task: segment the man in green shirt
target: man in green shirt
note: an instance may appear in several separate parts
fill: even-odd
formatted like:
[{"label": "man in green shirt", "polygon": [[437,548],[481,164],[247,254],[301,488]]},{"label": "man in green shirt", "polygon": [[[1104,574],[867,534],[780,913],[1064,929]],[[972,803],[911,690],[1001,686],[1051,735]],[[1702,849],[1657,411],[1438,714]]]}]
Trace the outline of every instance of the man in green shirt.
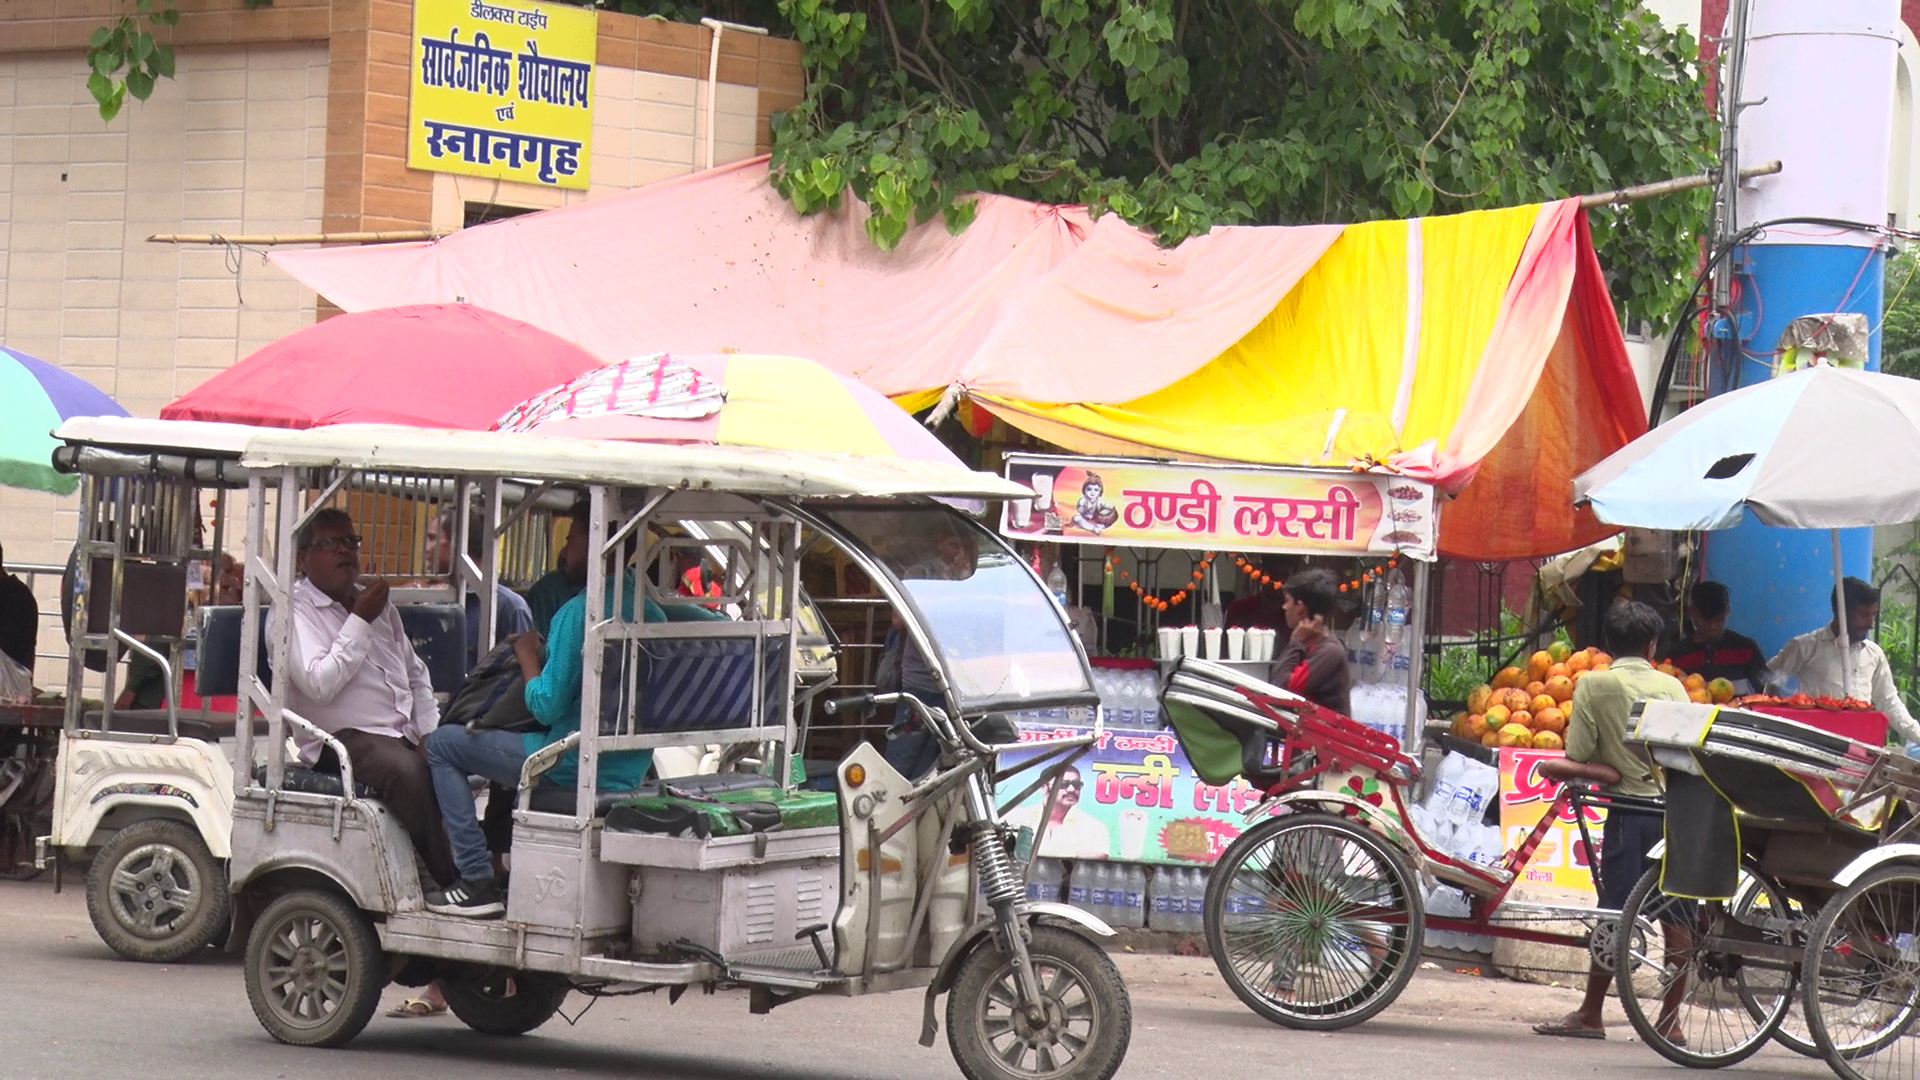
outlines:
[{"label": "man in green shirt", "polygon": [[[1538,769],[1543,778],[1558,782],[1580,781],[1594,784],[1610,794],[1657,797],[1663,793],[1649,760],[1624,744],[1633,706],[1645,700],[1689,701],[1681,681],[1654,669],[1651,662],[1665,623],[1654,609],[1634,600],[1616,602],[1604,619],[1605,637],[1616,658],[1609,670],[1584,674],[1575,687],[1564,758],[1546,761]],[[1658,815],[1610,810],[1602,834],[1600,861],[1600,908],[1619,911],[1644,871],[1650,849],[1663,838],[1663,819]],[[1537,1034],[1581,1038],[1605,1038],[1601,1011],[1613,974],[1595,964],[1590,970],[1581,1007],[1559,1021],[1534,1025]],[[1682,979],[1663,1007],[1660,1025],[1681,1044],[1674,1013],[1685,991]],[[1669,942],[1686,929],[1668,927]]]},{"label": "man in green shirt", "polygon": [[585,562],[587,555],[588,506],[582,499],[569,514],[569,528],[559,556],[559,565],[537,580],[526,593],[534,633],[543,637],[549,633],[551,621],[560,608],[580,593],[586,580]]}]

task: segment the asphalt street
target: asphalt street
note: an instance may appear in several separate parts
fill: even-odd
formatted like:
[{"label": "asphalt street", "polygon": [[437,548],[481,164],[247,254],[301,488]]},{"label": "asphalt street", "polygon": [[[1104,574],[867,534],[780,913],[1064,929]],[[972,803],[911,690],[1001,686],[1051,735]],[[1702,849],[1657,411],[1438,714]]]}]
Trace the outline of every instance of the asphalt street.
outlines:
[{"label": "asphalt street", "polygon": [[[856,1000],[817,998],[789,1004],[764,1017],[751,1016],[744,993],[690,994],[671,1007],[663,996],[601,1000],[571,1025],[558,1018],[530,1036],[508,1039],[479,1036],[450,1017],[404,1020],[377,1017],[357,1040],[342,1050],[302,1050],[278,1045],[258,1026],[247,1005],[238,958],[211,952],[192,964],[144,965],[119,960],[96,938],[75,881],[60,896],[46,880],[0,884],[0,1078],[257,1078],[618,1076],[635,1080],[958,1080],[943,1036],[932,1050],[916,1045],[921,997],[916,991]],[[1686,1074],[1634,1041],[1616,1010],[1612,1038],[1605,1042],[1571,1042],[1533,1036],[1527,1025],[1566,1013],[1575,999],[1570,991],[1424,969],[1395,1006],[1362,1027],[1328,1034],[1292,1032],[1268,1025],[1237,1003],[1204,958],[1119,955],[1134,1009],[1133,1040],[1121,1077],[1364,1077],[1368,1080],[1439,1080],[1501,1076],[1562,1080],[1604,1073],[1619,1080],[1684,1080]],[[1742,1067],[1715,1074],[1724,1079],[1831,1076],[1825,1066],[1770,1047]],[[588,1002],[574,995],[562,1015],[575,1017]],[[389,987],[383,1009],[402,1000],[402,988]]]}]

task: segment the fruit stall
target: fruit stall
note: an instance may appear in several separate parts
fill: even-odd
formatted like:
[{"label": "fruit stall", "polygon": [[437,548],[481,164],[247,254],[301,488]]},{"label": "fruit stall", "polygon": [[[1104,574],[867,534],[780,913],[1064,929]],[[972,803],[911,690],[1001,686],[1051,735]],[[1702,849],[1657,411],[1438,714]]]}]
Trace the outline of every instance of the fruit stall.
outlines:
[{"label": "fruit stall", "polygon": [[[1031,879],[1036,898],[1064,897],[1122,925],[1197,931],[1207,866],[1236,838],[1259,793],[1240,779],[1222,787],[1201,782],[1157,714],[1161,669],[1183,654],[1216,660],[1265,680],[1289,636],[1279,612],[1280,564],[1332,570],[1346,601],[1330,631],[1368,658],[1357,664],[1352,696],[1355,718],[1419,747],[1426,704],[1418,692],[1422,625],[1414,598],[1424,595],[1438,523],[1433,487],[1393,474],[1349,470],[1173,463],[1130,458],[1015,452],[1005,455],[1006,475],[1037,494],[1003,506],[999,531],[1029,557],[1082,625],[1109,723],[1081,775],[1069,775],[1055,817],[1049,820]],[[1065,713],[1021,716],[1022,739],[1086,730],[1092,717]],[[1011,812],[1010,821],[1037,826],[1046,799],[1041,791]],[[1179,567],[1157,578],[1152,568]]]}]

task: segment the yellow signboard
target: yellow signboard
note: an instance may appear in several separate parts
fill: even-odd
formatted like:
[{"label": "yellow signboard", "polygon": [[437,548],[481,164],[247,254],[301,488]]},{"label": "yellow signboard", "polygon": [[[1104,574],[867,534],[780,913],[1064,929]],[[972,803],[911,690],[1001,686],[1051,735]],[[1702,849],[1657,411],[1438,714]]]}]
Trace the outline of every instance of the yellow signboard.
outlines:
[{"label": "yellow signboard", "polygon": [[582,190],[589,184],[598,13],[590,8],[532,3],[522,0],[415,0],[408,165],[413,168]]}]

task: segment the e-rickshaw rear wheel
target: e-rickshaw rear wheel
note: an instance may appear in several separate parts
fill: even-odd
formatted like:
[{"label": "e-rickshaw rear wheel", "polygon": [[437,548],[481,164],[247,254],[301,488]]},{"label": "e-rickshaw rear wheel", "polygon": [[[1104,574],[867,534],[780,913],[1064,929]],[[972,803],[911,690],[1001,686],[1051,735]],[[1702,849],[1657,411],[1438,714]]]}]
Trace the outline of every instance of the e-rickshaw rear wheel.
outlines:
[{"label": "e-rickshaw rear wheel", "polygon": [[1045,1003],[1037,1009],[1023,1009],[1012,960],[989,940],[972,950],[961,963],[948,998],[947,1018],[949,1043],[956,1061],[969,1080],[1109,1080],[1123,1062],[1131,1036],[1131,1003],[1117,968],[1100,948],[1076,932],[1044,925],[1035,927],[1027,950]]},{"label": "e-rickshaw rear wheel", "polygon": [[1207,942],[1219,970],[1233,992],[1256,1013],[1276,1024],[1303,1030],[1335,1030],[1359,1024],[1385,1008],[1403,992],[1419,962],[1425,917],[1414,875],[1401,853],[1375,832],[1332,814],[1309,812],[1271,818],[1246,831],[1229,846],[1210,874],[1204,908]]},{"label": "e-rickshaw rear wheel", "polygon": [[1767,1043],[1795,1003],[1796,975],[1790,970],[1750,965],[1734,953],[1703,948],[1700,942],[1717,931],[1720,905],[1670,896],[1660,891],[1662,868],[1657,864],[1643,874],[1629,895],[1620,915],[1620,924],[1652,927],[1654,932],[1619,936],[1614,971],[1622,1007],[1639,1038],[1666,1059],[1690,1068],[1721,1068],[1743,1061]]},{"label": "e-rickshaw rear wheel", "polygon": [[557,1013],[572,986],[566,979],[554,974],[493,968],[477,974],[446,976],[441,979],[441,985],[450,1011],[471,1029],[485,1034],[505,1036],[521,1035],[540,1027]]},{"label": "e-rickshaw rear wheel", "polygon": [[230,902],[224,865],[212,855],[196,828],[172,819],[139,820],[117,831],[92,858],[85,887],[89,917],[102,940],[119,955],[134,961],[168,963],[189,957],[222,938],[229,928]]},{"label": "e-rickshaw rear wheel", "polygon": [[1822,906],[1811,926],[1803,972],[1803,994],[1810,1035],[1832,1069],[1845,1080],[1912,1080],[1920,1071],[1920,933],[1920,866],[1904,862],[1873,869]]},{"label": "e-rickshaw rear wheel", "polygon": [[245,955],[245,984],[252,1009],[266,1031],[278,1041],[292,1045],[329,1047],[345,1044],[363,1030],[377,1008],[386,977],[386,961],[368,917],[339,893],[303,888],[281,895],[270,903],[253,927]]}]

